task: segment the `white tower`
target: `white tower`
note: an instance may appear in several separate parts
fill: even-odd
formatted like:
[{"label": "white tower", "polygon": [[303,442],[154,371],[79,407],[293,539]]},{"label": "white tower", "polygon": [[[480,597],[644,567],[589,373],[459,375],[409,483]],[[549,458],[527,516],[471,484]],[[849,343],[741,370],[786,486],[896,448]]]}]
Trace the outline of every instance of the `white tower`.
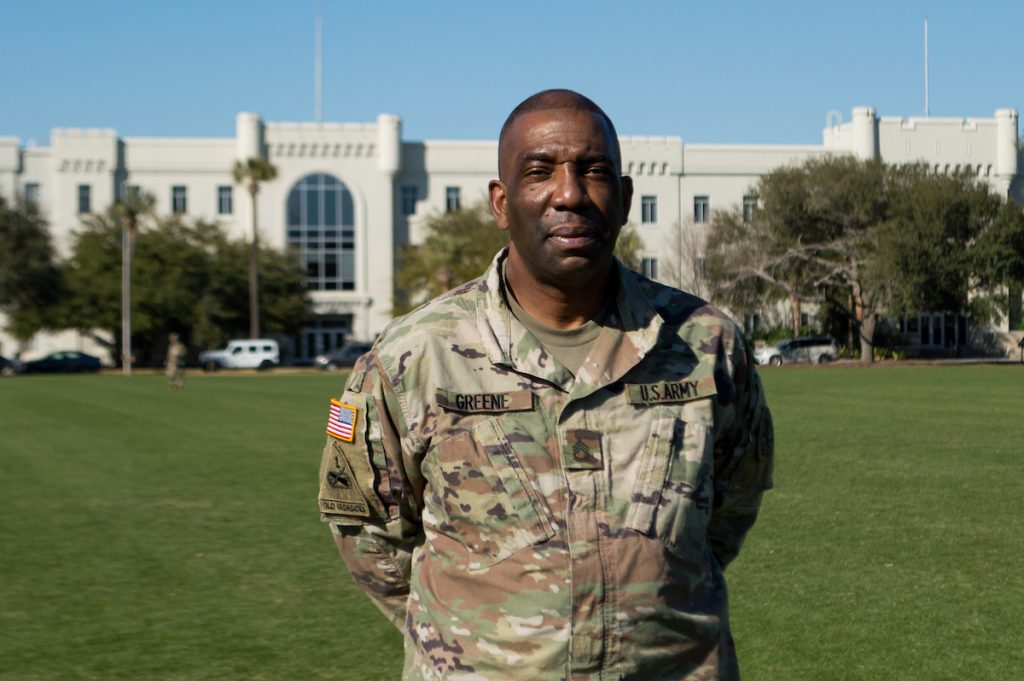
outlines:
[{"label": "white tower", "polygon": [[241,112],[236,115],[236,133],[237,159],[243,162],[250,158],[257,157],[262,157],[262,123],[257,113]]},{"label": "white tower", "polygon": [[875,109],[871,107],[854,107],[852,114],[852,120],[854,140],[852,151],[859,158],[863,160],[870,160],[878,158],[879,154],[878,139],[878,122]]},{"label": "white tower", "polygon": [[377,118],[378,169],[392,177],[400,170],[401,162],[401,119],[397,115],[381,113]]}]

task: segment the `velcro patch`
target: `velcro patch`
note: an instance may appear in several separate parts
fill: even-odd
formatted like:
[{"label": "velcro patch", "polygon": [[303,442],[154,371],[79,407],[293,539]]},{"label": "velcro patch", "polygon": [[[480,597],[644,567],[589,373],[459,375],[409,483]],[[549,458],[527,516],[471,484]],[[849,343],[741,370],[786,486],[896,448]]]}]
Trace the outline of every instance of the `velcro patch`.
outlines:
[{"label": "velcro patch", "polygon": [[573,429],[566,431],[563,446],[563,466],[567,469],[601,469],[602,464],[601,433],[595,431],[583,429]]},{"label": "velcro patch", "polygon": [[631,384],[626,386],[631,404],[646,404],[679,403],[710,397],[717,394],[717,388],[713,375],[699,380],[684,379],[680,381],[650,383],[646,384]]},{"label": "velcro patch", "polygon": [[344,515],[370,516],[370,511],[360,487],[355,473],[339,443],[331,440],[327,445],[321,470],[321,480],[319,498],[319,508],[322,513]]},{"label": "velcro patch", "polygon": [[332,399],[330,403],[330,407],[329,418],[326,430],[327,434],[335,438],[348,442],[353,442],[358,412],[357,407]]},{"label": "velcro patch", "polygon": [[498,413],[528,411],[532,411],[534,407],[533,393],[528,390],[522,390],[499,393],[477,393],[473,394],[461,393],[438,388],[436,392],[437,405],[446,410],[469,414],[478,413]]}]

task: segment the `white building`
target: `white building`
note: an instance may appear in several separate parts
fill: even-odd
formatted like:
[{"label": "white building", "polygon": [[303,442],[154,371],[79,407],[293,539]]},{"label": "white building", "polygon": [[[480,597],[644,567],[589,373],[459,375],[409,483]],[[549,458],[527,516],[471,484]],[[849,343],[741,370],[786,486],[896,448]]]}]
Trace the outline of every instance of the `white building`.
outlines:
[{"label": "white building", "polygon": [[[304,260],[315,314],[292,348],[295,358],[305,359],[336,346],[342,337],[369,340],[390,321],[394,256],[401,244],[418,242],[427,216],[485,200],[488,181],[496,176],[497,141],[402,141],[400,118],[385,114],[366,124],[265,123],[254,113],[239,113],[234,138],[121,138],[112,130],[53,130],[49,148],[23,147],[16,138],[0,138],[0,193],[9,198],[20,195],[36,200],[48,219],[57,247],[66,253],[69,237],[83,213],[103,211],[125,187],[138,187],[157,197],[157,211],[220,221],[231,234],[247,237],[251,213],[247,192],[233,184],[231,172],[234,161],[262,155],[279,169],[276,179],[261,185],[257,205],[261,240],[272,247],[298,246]],[[820,145],[686,145],[680,137],[621,137],[624,171],[634,178],[635,194],[631,217],[645,244],[644,272],[666,279],[673,241],[689,234],[687,248],[699,247],[711,210],[754,205],[751,191],[761,176],[782,165],[795,165],[810,157],[839,152],[895,163],[925,161],[938,173],[970,168],[1001,194],[1024,204],[1016,110],[999,109],[993,118],[977,119],[878,117],[872,108],[855,108],[850,123],[831,113]],[[69,346],[95,352],[99,349],[84,338],[69,333],[37,339],[26,355]],[[0,329],[0,353],[13,354],[18,345]],[[701,265],[697,258],[688,265],[690,272]]]}]

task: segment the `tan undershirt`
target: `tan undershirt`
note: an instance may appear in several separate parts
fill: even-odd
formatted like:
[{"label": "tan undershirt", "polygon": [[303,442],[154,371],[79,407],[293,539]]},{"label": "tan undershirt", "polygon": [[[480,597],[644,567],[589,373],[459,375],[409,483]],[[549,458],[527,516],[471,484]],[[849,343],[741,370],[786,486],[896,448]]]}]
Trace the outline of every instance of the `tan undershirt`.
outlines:
[{"label": "tan undershirt", "polygon": [[502,263],[501,275],[505,285],[506,298],[513,315],[539,340],[541,344],[552,356],[575,376],[585,360],[602,330],[602,321],[606,318],[611,307],[611,300],[604,306],[595,318],[578,327],[569,329],[560,329],[544,325],[533,317],[518,303],[505,277],[505,263]]}]

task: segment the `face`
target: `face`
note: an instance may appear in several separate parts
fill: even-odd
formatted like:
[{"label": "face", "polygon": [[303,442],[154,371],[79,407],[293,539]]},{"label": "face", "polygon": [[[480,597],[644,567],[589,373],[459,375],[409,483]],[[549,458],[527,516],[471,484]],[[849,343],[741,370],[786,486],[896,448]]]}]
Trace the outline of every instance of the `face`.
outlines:
[{"label": "face", "polygon": [[540,283],[561,288],[603,280],[610,270],[615,242],[628,214],[632,192],[631,179],[620,176],[615,142],[603,118],[593,112],[568,108],[530,111],[519,116],[508,131],[499,165],[500,179],[490,182],[490,201],[498,226],[510,233],[509,266]]}]

